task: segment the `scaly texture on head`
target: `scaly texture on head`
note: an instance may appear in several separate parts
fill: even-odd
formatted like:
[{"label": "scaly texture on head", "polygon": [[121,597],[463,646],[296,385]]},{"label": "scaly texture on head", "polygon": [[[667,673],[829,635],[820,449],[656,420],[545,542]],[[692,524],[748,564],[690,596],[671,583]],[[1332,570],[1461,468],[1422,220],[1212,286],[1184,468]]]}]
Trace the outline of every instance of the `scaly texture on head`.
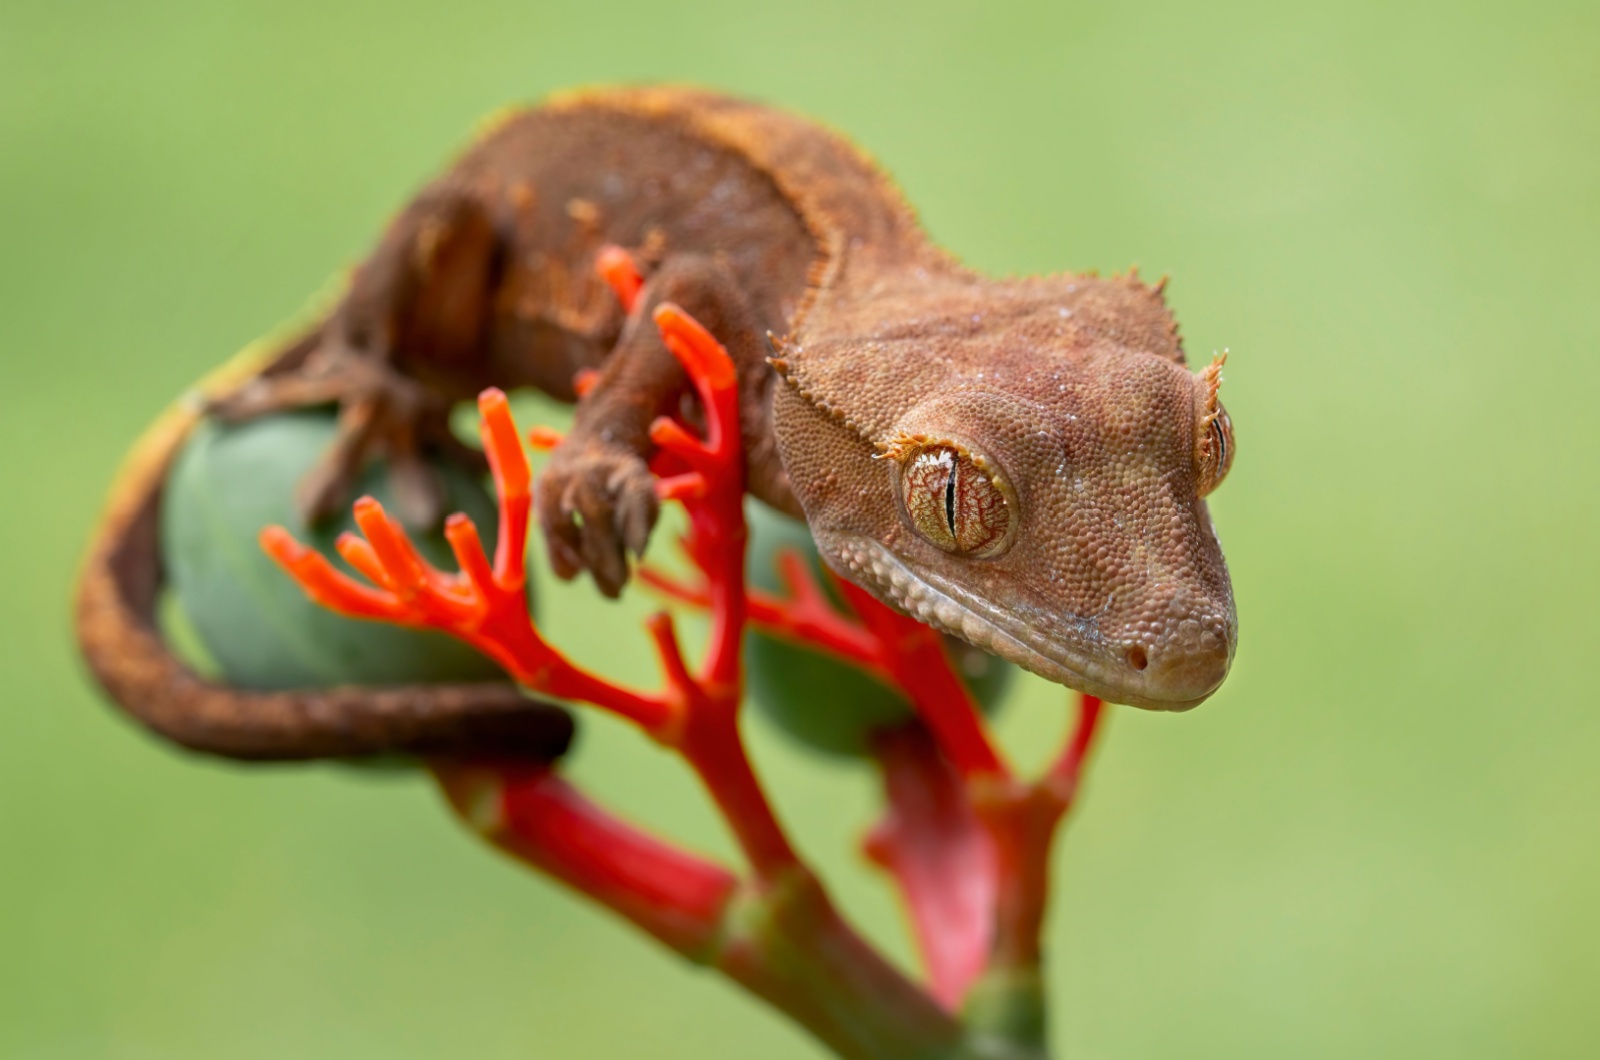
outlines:
[{"label": "scaly texture on head", "polygon": [[1237,626],[1229,576],[1203,498],[1224,476],[1232,456],[1231,426],[1217,399],[1220,363],[1196,375],[1186,368],[1176,327],[1157,290],[1130,278],[1059,277],[995,282],[952,269],[925,269],[854,286],[860,297],[819,303],[801,333],[781,342],[775,363],[786,382],[775,397],[774,422],[782,456],[819,547],[833,566],[889,603],[1062,684],[1117,702],[1161,709],[1186,709],[1208,697],[1225,678],[1234,650]]}]

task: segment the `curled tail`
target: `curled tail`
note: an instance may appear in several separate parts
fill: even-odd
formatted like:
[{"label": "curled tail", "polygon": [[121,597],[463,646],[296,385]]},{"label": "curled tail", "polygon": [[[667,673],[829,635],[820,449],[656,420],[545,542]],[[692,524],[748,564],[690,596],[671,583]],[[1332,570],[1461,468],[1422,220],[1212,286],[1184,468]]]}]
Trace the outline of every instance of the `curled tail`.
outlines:
[{"label": "curled tail", "polygon": [[[79,579],[75,612],[76,635],[90,670],[113,701],[149,729],[191,750],[242,760],[301,760],[366,756],[385,752],[550,760],[563,754],[573,735],[573,720],[563,709],[527,698],[510,682],[335,687],[264,692],[238,688],[204,678],[187,667],[163,641],[155,616],[164,581],[158,531],[162,487],[170,464],[202,413],[199,395],[180,401],[151,427],[120,470]],[[250,349],[201,384],[200,393],[216,393],[258,374],[273,374],[296,367],[316,344],[315,331],[285,345]]]}]

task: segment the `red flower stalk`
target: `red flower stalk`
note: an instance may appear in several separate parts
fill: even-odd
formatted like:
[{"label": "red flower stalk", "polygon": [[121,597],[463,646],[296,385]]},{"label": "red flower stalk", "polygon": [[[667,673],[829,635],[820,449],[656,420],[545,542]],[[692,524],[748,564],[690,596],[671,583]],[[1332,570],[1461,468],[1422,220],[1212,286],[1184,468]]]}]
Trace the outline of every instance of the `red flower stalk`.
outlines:
[{"label": "red flower stalk", "polygon": [[[261,544],[320,604],[346,614],[450,633],[489,655],[531,691],[612,711],[684,757],[727,820],[751,869],[747,879],[635,829],[586,799],[550,767],[438,762],[433,768],[457,813],[503,850],[611,908],[680,953],[718,968],[796,1019],[845,1057],[1018,1055],[1041,1044],[1038,1020],[1016,1019],[1015,972],[1033,972],[1021,1008],[1033,1013],[1051,837],[1074,795],[1099,713],[1099,702],[1084,696],[1077,730],[1056,765],[1036,784],[1016,780],[943,652],[940,635],[841,582],[852,615],[834,609],[798,554],[779,558],[785,597],[746,590],[743,464],[734,365],[714,338],[675,305],[655,305],[652,319],[695,385],[705,411],[704,439],[669,419],[652,424],[658,496],[683,504],[691,524],[683,542],[701,577],[692,585],[643,569],[640,578],[672,598],[708,609],[713,627],[705,658],[693,672],[681,654],[670,614],[652,615],[646,626],[665,678],[661,692],[631,690],[577,666],[546,640],[526,611],[524,564],[532,477],[504,393],[489,389],[479,398],[484,446],[499,499],[499,542],[491,564],[471,519],[457,513],[445,525],[460,571],[443,573],[422,559],[399,524],[371,497],[355,504],[360,535],[343,535],[338,551],[370,584],[345,575],[278,526],[262,531]],[[785,835],[745,752],[738,728],[743,632],[748,623],[841,658],[902,689],[922,724],[878,743],[890,812],[867,845],[902,890],[931,979],[931,995],[905,979],[844,923]],[[630,311],[641,295],[643,280],[629,256],[612,248],[602,255],[601,272]],[[999,1007],[971,998],[966,1027],[950,1015],[979,976],[999,971]],[[531,443],[553,446],[560,435],[536,428]]]},{"label": "red flower stalk", "polygon": [[886,808],[883,818],[862,841],[865,854],[897,882],[934,996],[947,1007],[955,1010],[986,965],[992,944],[997,883],[994,850],[960,780],[924,727],[913,725],[881,734],[874,748],[883,779]]}]

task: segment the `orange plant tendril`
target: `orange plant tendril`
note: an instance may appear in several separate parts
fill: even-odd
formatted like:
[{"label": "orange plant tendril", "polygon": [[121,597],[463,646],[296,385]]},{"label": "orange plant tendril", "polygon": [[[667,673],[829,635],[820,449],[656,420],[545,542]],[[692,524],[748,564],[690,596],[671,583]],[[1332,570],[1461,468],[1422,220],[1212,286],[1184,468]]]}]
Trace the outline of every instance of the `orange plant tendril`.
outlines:
[{"label": "orange plant tendril", "polygon": [[[499,501],[498,545],[491,562],[469,517],[453,514],[444,529],[460,571],[444,573],[423,560],[398,522],[369,496],[354,504],[360,535],[344,534],[336,549],[366,582],[350,577],[278,526],[263,530],[260,545],[319,603],[339,613],[450,633],[492,658],[528,690],[618,714],[684,758],[727,821],[749,868],[743,875],[649,835],[588,800],[550,764],[438,761],[430,765],[457,813],[496,846],[625,917],[679,953],[718,969],[799,1022],[842,1056],[867,1058],[1037,1055],[1043,1044],[1038,970],[1052,836],[1073,799],[1100,714],[1099,701],[1081,696],[1077,723],[1057,761],[1038,782],[1019,781],[996,747],[972,699],[949,665],[938,634],[841,581],[852,615],[834,609],[798,553],[779,556],[785,596],[748,591],[745,584],[744,470],[735,369],[725,350],[697,321],[669,302],[649,310],[665,344],[684,366],[705,408],[704,438],[669,418],[652,424],[658,496],[683,504],[690,524],[682,545],[700,575],[691,583],[641,568],[640,579],[671,599],[709,611],[711,632],[704,659],[693,671],[682,655],[670,613],[654,614],[645,625],[664,677],[660,692],[630,690],[574,664],[548,642],[529,616],[524,592],[532,474],[504,393],[490,388],[479,397],[482,439]],[[910,981],[847,925],[791,844],[746,754],[738,728],[743,636],[747,623],[844,660],[901,689],[919,722],[876,743],[888,811],[864,844],[870,858],[890,874],[908,909],[929,982]],[[644,281],[628,252],[607,247],[597,266],[626,309],[640,313]],[[536,428],[529,440],[538,448],[560,443],[559,433]]]}]

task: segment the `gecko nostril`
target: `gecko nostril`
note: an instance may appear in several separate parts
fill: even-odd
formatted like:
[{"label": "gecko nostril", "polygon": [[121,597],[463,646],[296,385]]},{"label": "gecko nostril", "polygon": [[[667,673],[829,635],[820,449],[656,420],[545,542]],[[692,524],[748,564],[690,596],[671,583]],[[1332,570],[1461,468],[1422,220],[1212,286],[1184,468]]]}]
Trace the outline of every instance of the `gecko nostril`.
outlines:
[{"label": "gecko nostril", "polygon": [[1136,671],[1144,671],[1148,665],[1148,657],[1144,647],[1135,645],[1126,650],[1126,659],[1129,665]]}]

